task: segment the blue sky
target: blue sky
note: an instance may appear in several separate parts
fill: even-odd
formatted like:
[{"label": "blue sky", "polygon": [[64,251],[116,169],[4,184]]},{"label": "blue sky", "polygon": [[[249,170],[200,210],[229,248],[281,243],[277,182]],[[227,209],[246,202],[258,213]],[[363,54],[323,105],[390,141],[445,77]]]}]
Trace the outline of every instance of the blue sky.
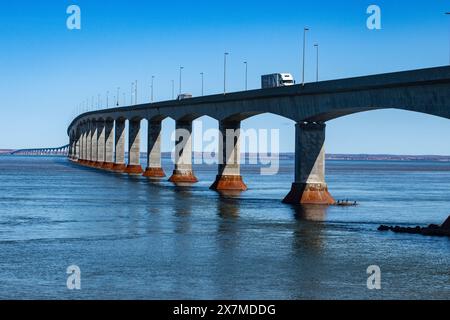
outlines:
[{"label": "blue sky", "polygon": [[[239,91],[244,89],[244,60],[249,62],[249,88],[260,88],[260,74],[276,72],[291,72],[299,81],[301,70],[301,44],[303,26],[311,27],[308,37],[306,80],[313,81],[315,76],[314,43],[320,44],[320,76],[322,80],[444,65],[449,64],[450,17],[443,14],[450,9],[448,1],[294,1],[130,1],[15,1],[2,6],[0,17],[0,71],[1,116],[0,121],[0,148],[16,148],[64,145],[67,141],[66,128],[80,103],[101,93],[104,104],[107,90],[113,95],[119,85],[129,101],[131,82],[137,79],[139,84],[139,102],[149,101],[151,76],[155,75],[155,100],[171,99],[171,79],[175,80],[178,93],[178,67],[183,65],[183,91],[200,94],[200,72],[205,72],[205,94],[213,94],[222,91],[223,52],[228,51],[228,91]],[[327,127],[327,152],[338,153],[450,154],[450,121],[427,115],[395,110],[384,110],[358,114],[330,121]],[[292,121],[272,115],[262,115],[243,122],[243,128],[280,128],[282,151],[292,151],[294,147],[294,126]],[[66,8],[72,4],[79,5],[82,13],[82,29],[69,31],[66,27]],[[371,4],[379,5],[382,12],[382,30],[366,29],[366,9]],[[174,122],[170,118],[163,123],[165,131],[163,149],[170,149],[169,134]],[[213,119],[204,119],[204,127],[217,126]]]}]

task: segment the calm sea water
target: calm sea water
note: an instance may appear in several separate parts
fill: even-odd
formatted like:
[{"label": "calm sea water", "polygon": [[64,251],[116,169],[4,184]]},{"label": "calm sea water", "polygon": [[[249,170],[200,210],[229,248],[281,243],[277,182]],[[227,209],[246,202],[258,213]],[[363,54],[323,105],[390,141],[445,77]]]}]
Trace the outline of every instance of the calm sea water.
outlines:
[{"label": "calm sea water", "polygon": [[[166,181],[155,183],[143,178],[103,172],[77,166],[62,158],[18,157],[0,157],[0,299],[213,299],[408,299],[450,299],[450,239],[444,238],[376,231],[379,224],[412,225],[441,224],[450,213],[450,164],[435,162],[373,162],[327,161],[327,181],[334,198],[356,200],[361,204],[357,207],[303,208],[282,204],[280,200],[288,193],[293,178],[293,161],[282,160],[280,172],[277,176],[259,176],[257,167],[244,166],[242,172],[250,190],[238,196],[222,196],[208,189],[216,174],[215,167],[195,167],[200,183],[188,188],[176,187]],[[66,286],[66,268],[73,263],[81,268],[81,290],[68,290]],[[368,290],[366,269],[370,264],[381,267],[381,290]],[[164,159],[166,173],[171,173],[170,159]]]}]

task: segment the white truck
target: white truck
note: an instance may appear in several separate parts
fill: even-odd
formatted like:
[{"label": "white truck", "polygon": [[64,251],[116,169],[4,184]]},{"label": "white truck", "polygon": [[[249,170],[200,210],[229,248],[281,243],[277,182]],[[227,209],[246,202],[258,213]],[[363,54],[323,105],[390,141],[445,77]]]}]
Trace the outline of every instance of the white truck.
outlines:
[{"label": "white truck", "polygon": [[295,83],[294,79],[292,75],[288,73],[275,73],[273,74],[262,75],[261,77],[261,81],[262,89],[278,87],[295,85]]},{"label": "white truck", "polygon": [[179,94],[177,98],[177,100],[183,100],[192,98],[192,94],[188,93],[181,93],[183,94]]}]

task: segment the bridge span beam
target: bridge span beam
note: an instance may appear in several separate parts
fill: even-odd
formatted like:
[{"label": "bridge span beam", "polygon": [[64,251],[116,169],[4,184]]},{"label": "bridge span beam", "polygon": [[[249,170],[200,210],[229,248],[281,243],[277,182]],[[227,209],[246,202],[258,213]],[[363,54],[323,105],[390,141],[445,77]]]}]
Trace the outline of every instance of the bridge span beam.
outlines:
[{"label": "bridge span beam", "polygon": [[221,135],[219,138],[219,158],[220,162],[218,168],[218,174],[215,181],[211,186],[210,189],[221,191],[243,191],[248,190],[240,174],[240,121],[235,121],[231,122],[227,121],[220,121],[219,128]]},{"label": "bridge span beam", "polygon": [[125,173],[133,175],[138,175],[144,173],[140,164],[140,134],[141,124],[140,126],[141,119],[137,120],[129,120],[129,133],[128,138],[129,136],[128,151],[128,164],[124,172]]},{"label": "bridge span beam", "polygon": [[176,134],[175,157],[175,168],[172,175],[169,179],[170,182],[177,183],[195,183],[199,181],[195,176],[192,167],[192,121],[182,121],[176,120]]},{"label": "bridge span beam", "polygon": [[329,192],[325,179],[325,151],[324,147],[325,137],[325,129],[326,125],[323,123],[297,123],[295,129],[295,141],[296,145],[295,150],[295,180],[288,195],[284,198],[283,202],[293,204],[320,204],[327,205],[334,204],[335,201]]},{"label": "bridge span beam", "polygon": [[162,178],[166,176],[162,168],[161,163],[161,121],[148,121],[148,128],[147,151],[147,167],[143,175],[143,176],[151,178]]}]

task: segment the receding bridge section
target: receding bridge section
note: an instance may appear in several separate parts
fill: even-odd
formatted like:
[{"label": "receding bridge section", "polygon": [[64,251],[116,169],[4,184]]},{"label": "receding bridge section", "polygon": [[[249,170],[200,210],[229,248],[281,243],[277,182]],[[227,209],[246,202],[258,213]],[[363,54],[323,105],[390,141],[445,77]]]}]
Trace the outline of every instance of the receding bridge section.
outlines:
[{"label": "receding bridge section", "polygon": [[35,156],[65,156],[69,155],[69,144],[64,146],[53,148],[42,148],[24,149],[20,149],[10,152],[10,155],[14,155]]},{"label": "receding bridge section", "polygon": [[[177,101],[168,101],[95,111],[82,114],[73,120],[68,129],[70,139],[69,158],[81,164],[131,174],[143,174],[148,177],[159,178],[166,176],[161,167],[161,121],[168,117],[175,119],[177,128],[189,135],[176,138],[175,167],[169,181],[195,183],[197,180],[192,169],[192,148],[190,135],[192,131],[192,121],[205,115],[219,120],[219,128],[223,136],[218,149],[222,151],[223,163],[219,165],[217,178],[211,187],[217,190],[245,190],[246,186],[240,174],[240,147],[238,135],[231,150],[225,150],[228,132],[239,132],[241,121],[258,114],[273,113],[296,121],[295,134],[295,179],[290,192],[283,201],[288,203],[303,204],[331,204],[335,202],[329,192],[325,181],[324,148],[326,121],[351,114],[365,111],[392,108],[420,112],[450,119],[450,66],[432,68],[320,82],[294,86],[207,96]],[[141,129],[140,125],[142,118],[148,121],[148,135],[147,168],[143,170],[140,163],[140,141]],[[125,161],[125,123],[129,120],[128,145],[128,161]]]}]

